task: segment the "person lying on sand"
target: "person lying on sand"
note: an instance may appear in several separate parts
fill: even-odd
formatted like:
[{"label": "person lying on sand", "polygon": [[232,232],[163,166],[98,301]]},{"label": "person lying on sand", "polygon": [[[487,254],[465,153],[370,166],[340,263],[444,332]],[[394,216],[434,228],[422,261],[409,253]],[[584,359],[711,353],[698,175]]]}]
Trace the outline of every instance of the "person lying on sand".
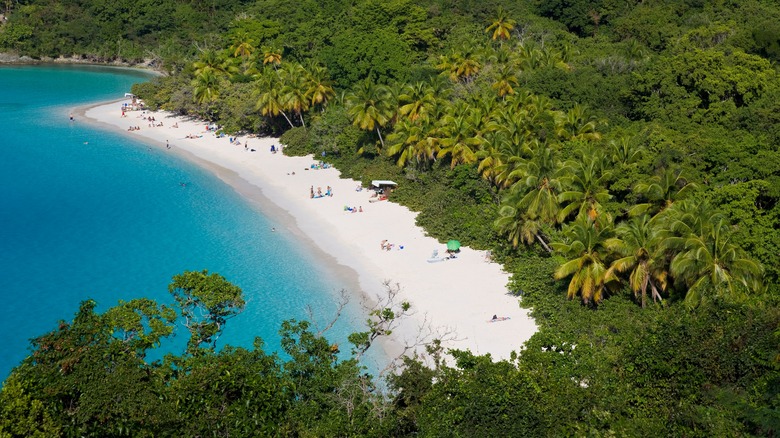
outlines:
[{"label": "person lying on sand", "polygon": [[509,317],[498,317],[498,316],[494,314],[492,318],[487,322],[498,322],[508,320],[511,318]]}]

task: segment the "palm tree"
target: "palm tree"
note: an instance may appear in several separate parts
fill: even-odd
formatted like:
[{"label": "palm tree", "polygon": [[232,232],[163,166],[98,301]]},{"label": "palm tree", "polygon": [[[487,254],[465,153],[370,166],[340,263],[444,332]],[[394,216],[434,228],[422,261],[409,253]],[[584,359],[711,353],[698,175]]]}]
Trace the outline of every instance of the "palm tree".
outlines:
[{"label": "palm tree", "polygon": [[486,32],[492,32],[492,40],[507,40],[511,37],[511,32],[517,22],[509,17],[503,8],[499,7],[497,15],[494,21],[487,27]]},{"label": "palm tree", "polygon": [[217,76],[212,69],[203,69],[200,74],[196,75],[192,82],[194,89],[194,96],[195,100],[198,104],[209,103],[215,100],[219,94],[219,81]]},{"label": "palm tree", "polygon": [[202,53],[197,61],[193,62],[194,72],[194,76],[197,76],[208,70],[218,76],[224,75],[229,73],[233,73],[235,68],[231,65],[230,61],[216,51],[209,50]]},{"label": "palm tree", "polygon": [[463,81],[467,83],[471,82],[476,75],[482,68],[481,58],[478,49],[464,43],[460,50],[454,50],[446,55],[440,56],[439,61],[436,67],[441,70],[445,71],[453,82]]},{"label": "palm tree", "polygon": [[609,143],[612,163],[617,166],[620,165],[624,166],[634,164],[641,158],[644,153],[644,147],[635,143],[631,137],[623,136],[616,140],[611,140]]},{"label": "palm tree", "polygon": [[303,116],[303,112],[307,111],[310,105],[310,100],[306,93],[308,88],[305,79],[306,72],[300,64],[287,64],[280,74],[282,85],[281,96],[284,109],[295,112],[298,115],[303,127],[305,128],[305,122]]},{"label": "palm tree", "polygon": [[561,223],[574,212],[578,215],[587,214],[592,220],[599,214],[602,204],[612,198],[605,186],[610,176],[610,171],[604,169],[605,158],[602,154],[593,150],[586,150],[580,159],[567,162],[564,166],[566,173],[561,179],[565,188],[563,192],[559,194],[558,199],[561,204],[569,203],[561,209],[558,219]]},{"label": "palm tree", "polygon": [[335,95],[335,91],[329,79],[326,67],[316,64],[312,64],[305,72],[304,76],[305,96],[309,99],[312,106],[320,105],[324,107]]},{"label": "palm tree", "polygon": [[651,177],[648,182],[641,182],[636,184],[634,188],[634,192],[644,197],[648,202],[636,205],[628,212],[632,215],[639,215],[649,212],[652,214],[664,211],[670,207],[676,202],[685,199],[693,193],[698,187],[695,183],[689,182],[678,168],[670,167],[663,170],[661,174]]},{"label": "palm tree", "polygon": [[545,240],[542,234],[541,229],[544,224],[542,220],[538,217],[531,217],[527,212],[523,205],[523,200],[525,193],[517,186],[509,189],[505,194],[500,206],[498,216],[494,223],[496,230],[501,234],[506,234],[515,249],[521,242],[531,246],[535,238],[547,252],[552,252],[552,250]]},{"label": "palm tree", "polygon": [[526,145],[526,154],[529,158],[518,163],[516,169],[509,174],[508,178],[518,181],[511,187],[524,195],[518,201],[516,206],[526,212],[529,218],[534,220],[538,219],[549,224],[556,224],[560,207],[558,200],[558,195],[562,190],[561,182],[559,178],[561,167],[553,149],[543,144]]},{"label": "palm tree", "polygon": [[275,71],[282,60],[282,52],[276,49],[268,47],[264,47],[262,50],[263,54],[263,65],[271,64],[274,67]]},{"label": "palm tree", "polygon": [[[677,237],[667,238],[666,245],[679,251],[672,260],[670,268],[672,276],[683,281],[688,288],[685,299],[686,305],[693,308],[713,297],[723,299],[737,299],[749,292],[759,291],[762,287],[763,268],[760,264],[749,258],[737,244],[733,243],[726,220],[720,216],[709,216],[715,220],[710,220],[705,216],[694,219],[692,223],[686,223],[684,218],[672,219],[673,231],[690,230],[690,234],[684,231]],[[696,228],[701,232],[695,233]]]},{"label": "palm tree", "polygon": [[428,118],[435,110],[438,104],[434,88],[423,82],[418,82],[414,84],[408,84],[403,87],[399,96],[399,115],[407,117],[410,121],[415,121],[419,118]]},{"label": "palm tree", "polygon": [[397,164],[400,167],[405,167],[409,161],[418,156],[418,144],[422,141],[423,133],[420,124],[403,117],[396,125],[393,132],[388,137],[389,145],[387,149],[387,155],[392,157],[398,155]]},{"label": "palm tree", "polygon": [[584,105],[575,104],[569,111],[561,115],[560,127],[558,133],[559,137],[566,140],[601,140],[601,135],[597,130],[598,122],[594,116],[587,115],[587,109]]},{"label": "palm tree", "polygon": [[457,115],[449,114],[441,120],[442,129],[441,147],[438,153],[438,159],[450,155],[451,167],[452,168],[459,164],[467,164],[476,162],[477,158],[476,153],[481,141],[475,134],[472,123],[470,124],[466,115]]},{"label": "palm tree", "polygon": [[659,227],[659,221],[647,215],[643,215],[622,223],[616,228],[617,237],[608,239],[605,243],[605,247],[620,257],[612,262],[607,276],[612,278],[616,274],[630,271],[629,278],[629,284],[636,298],[641,295],[641,307],[645,307],[648,288],[650,289],[652,298],[654,302],[662,300],[660,293],[666,290],[668,274],[667,259],[662,243],[667,234],[665,230]]},{"label": "palm tree", "polygon": [[260,110],[263,116],[277,116],[281,113],[292,129],[294,126],[292,122],[285,112],[286,107],[284,97],[282,93],[282,85],[278,75],[266,69],[257,82],[257,87],[253,95],[257,98],[256,108]]},{"label": "palm tree", "polygon": [[498,187],[502,187],[506,179],[506,174],[512,154],[510,145],[506,135],[503,131],[494,131],[486,134],[482,139],[482,147],[476,154],[479,161],[478,171],[482,177],[491,182]]},{"label": "palm tree", "polygon": [[345,101],[348,113],[353,119],[353,124],[362,129],[370,131],[376,130],[383,148],[385,145],[379,128],[389,124],[394,115],[394,111],[395,103],[391,101],[392,96],[388,88],[382,85],[373,84],[367,79],[357,85],[353,92],[346,96]]},{"label": "palm tree", "polygon": [[602,300],[605,286],[616,279],[607,268],[606,258],[609,253],[605,245],[607,239],[611,237],[613,231],[610,217],[603,216],[594,221],[584,216],[579,216],[577,220],[564,228],[565,242],[552,243],[552,247],[558,252],[568,259],[556,271],[554,275],[557,280],[571,276],[567,294],[570,299],[579,294],[586,305],[592,302],[597,304]]},{"label": "palm tree", "polygon": [[240,57],[246,60],[251,56],[255,49],[251,43],[251,39],[246,32],[240,32],[236,37],[234,42],[231,48],[233,51],[233,57]]},{"label": "palm tree", "polygon": [[506,95],[510,95],[515,93],[513,86],[518,86],[518,81],[516,76],[515,76],[512,68],[506,65],[501,65],[498,72],[498,76],[492,86],[492,88],[496,90],[498,96],[504,99]]}]

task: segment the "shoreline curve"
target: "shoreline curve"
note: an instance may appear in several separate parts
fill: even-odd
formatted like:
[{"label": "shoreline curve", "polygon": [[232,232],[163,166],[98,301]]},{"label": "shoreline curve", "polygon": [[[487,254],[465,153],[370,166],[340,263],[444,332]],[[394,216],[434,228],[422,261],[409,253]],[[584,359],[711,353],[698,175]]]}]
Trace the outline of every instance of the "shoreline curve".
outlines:
[{"label": "shoreline curve", "polygon": [[[485,252],[463,247],[456,258],[437,263],[427,263],[434,248],[443,254],[447,248],[415,224],[416,213],[403,206],[386,201],[370,202],[370,190],[357,191],[358,181],[341,178],[336,168],[312,169],[311,165],[317,162],[312,156],[292,157],[270,152],[271,145],[280,146],[278,138],[247,136],[238,136],[239,145],[231,144],[228,136],[220,138],[206,128],[205,122],[160,111],[144,111],[143,117],[154,117],[157,125],[152,127],[142,117],[142,111],[126,111],[122,117],[122,103],[130,103],[127,98],[78,108],[72,112],[77,116],[122,132],[136,139],[179,155],[215,174],[265,215],[281,226],[280,231],[288,232],[318,253],[318,259],[331,268],[343,282],[351,297],[363,297],[369,305],[386,294],[384,283],[398,284],[401,289],[396,299],[411,302],[413,315],[394,331],[390,338],[379,343],[388,357],[393,358],[404,352],[404,347],[418,342],[420,335],[445,335],[444,348],[467,349],[476,354],[490,354],[494,360],[506,359],[537,331],[537,327],[528,310],[519,307],[519,298],[509,295],[506,286],[510,276],[498,264],[485,261]],[[310,197],[310,189],[325,191],[330,185],[334,196]],[[395,245],[391,251],[379,249],[383,239]],[[492,314],[507,318],[494,323]],[[140,130],[128,131],[128,126],[140,126]],[[346,208],[358,207],[359,212],[353,213]],[[415,348],[417,354],[424,354],[424,348]]]}]

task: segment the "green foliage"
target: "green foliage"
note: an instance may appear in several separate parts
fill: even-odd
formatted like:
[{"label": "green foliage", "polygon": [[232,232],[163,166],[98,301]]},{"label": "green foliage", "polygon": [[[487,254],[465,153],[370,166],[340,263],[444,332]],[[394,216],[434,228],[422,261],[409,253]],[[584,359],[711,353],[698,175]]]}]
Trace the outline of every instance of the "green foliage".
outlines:
[{"label": "green foliage", "polygon": [[[489,356],[476,356],[468,352],[457,351],[452,353],[456,360],[456,368],[446,367],[436,375],[436,382],[422,398],[417,420],[422,436],[537,436],[545,434],[550,425],[544,422],[542,413],[538,411],[540,391],[531,374],[519,371],[509,362],[494,363]],[[400,387],[402,392],[409,392],[412,388]],[[406,375],[398,384],[411,379]]]},{"label": "green foliage", "polygon": [[284,145],[284,153],[289,156],[302,156],[307,155],[313,152],[311,146],[309,131],[305,128],[301,127],[296,127],[285,132],[280,138],[280,142]]},{"label": "green foliage", "polygon": [[[771,2],[560,0],[511,5],[500,1],[343,1],[220,0],[210,3],[174,0],[130,2],[33,0],[12,4],[8,22],[0,26],[0,48],[34,56],[76,55],[99,60],[150,60],[172,75],[132,87],[148,106],[208,118],[233,131],[279,134],[289,155],[316,154],[357,180],[392,179],[401,183],[389,198],[418,212],[418,224],[442,241],[455,237],[467,246],[490,250],[512,276],[510,287],[532,311],[540,330],[513,361],[498,362],[456,351],[457,364],[445,365],[434,347],[432,367],[407,357],[404,371],[391,377],[389,398],[385,398],[355,360],[339,361],[338,348],[302,322],[287,322],[282,329],[287,362],[263,352],[259,340],[253,349],[211,350],[226,320],[244,305],[239,291],[218,277],[186,272],[175,281],[179,320],[191,327],[189,354],[169,357],[164,363],[145,363],[146,353],[170,333],[174,311],[144,300],[123,303],[100,316],[87,301],[73,321],[33,341],[33,355],[15,370],[0,393],[0,435],[112,436],[117,435],[496,436],[773,436],[779,432],[778,326],[780,186],[780,94],[773,65],[780,55],[779,8]],[[351,337],[359,354],[398,312],[376,311],[373,328]],[[597,308],[565,299],[567,283],[578,293],[607,292]],[[589,222],[600,213],[611,213],[615,227]],[[567,256],[550,255],[550,243]],[[681,301],[699,305],[689,312]]]},{"label": "green foliage", "polygon": [[[337,344],[332,344],[319,333],[311,332],[309,322],[285,321],[281,327],[282,348],[288,359],[283,361],[275,354],[265,354],[261,339],[256,339],[252,350],[228,347],[219,352],[205,348],[196,355],[170,352],[163,362],[148,363],[144,359],[148,350],[155,347],[149,336],[168,336],[176,313],[149,300],[135,300],[109,309],[103,314],[95,313],[95,301],[84,301],[71,323],[62,321],[57,329],[32,341],[32,354],[9,376],[0,392],[0,436],[199,436],[210,435],[265,436],[288,435],[319,436],[388,436],[388,430],[397,429],[393,418],[383,414],[386,402],[356,358],[340,361]],[[187,272],[174,277],[171,289],[189,293],[190,300],[177,299],[179,319],[186,322],[195,297],[212,316],[220,312],[224,297],[234,297],[239,290],[214,273]],[[380,329],[376,336],[386,336],[400,314],[383,312],[382,318],[371,330]],[[408,304],[402,304],[401,313],[408,311]]]},{"label": "green foliage", "polygon": [[694,49],[672,56],[659,58],[647,71],[635,76],[636,81],[628,97],[636,106],[638,111],[637,115],[646,119],[660,119],[675,122],[680,117],[687,118],[694,122],[717,121],[722,114],[747,105],[772,88],[775,74],[768,61],[756,56],[737,51],[727,53],[714,49]]},{"label": "green foliage", "polygon": [[189,354],[195,355],[201,352],[204,345],[213,350],[227,320],[235,316],[242,311],[245,305],[241,289],[230,283],[218,274],[210,274],[205,270],[200,272],[190,271],[174,276],[173,280],[168,289],[178,304],[180,316],[184,319],[183,324],[190,332],[187,349]]},{"label": "green foliage", "polygon": [[492,227],[491,219],[496,213],[495,195],[491,187],[478,177],[474,168],[470,166],[457,166],[453,169],[441,168],[436,173],[416,175],[417,181],[402,184],[392,195],[392,199],[420,212],[417,218],[417,224],[425,229],[431,235],[442,241],[457,239],[464,245],[476,248],[490,248],[493,244],[495,237]]}]

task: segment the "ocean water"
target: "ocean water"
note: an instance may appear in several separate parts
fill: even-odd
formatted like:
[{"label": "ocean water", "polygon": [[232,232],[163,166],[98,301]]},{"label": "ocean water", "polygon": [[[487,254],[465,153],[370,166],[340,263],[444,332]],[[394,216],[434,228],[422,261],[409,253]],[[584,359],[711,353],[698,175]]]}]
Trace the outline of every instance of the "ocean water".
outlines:
[{"label": "ocean water", "polygon": [[[29,354],[29,339],[53,330],[59,320],[71,320],[82,300],[95,299],[101,312],[119,301],[148,296],[162,303],[173,302],[166,289],[173,275],[189,270],[206,270],[219,273],[242,288],[248,303],[245,311],[230,321],[219,343],[250,347],[255,336],[263,337],[267,350],[279,351],[279,326],[284,319],[307,319],[307,305],[314,309],[316,317],[322,325],[335,314],[338,294],[345,282],[312,257],[304,244],[283,233],[270,231],[276,225],[213,175],[159,148],[136,142],[117,132],[104,130],[67,118],[72,109],[89,103],[121,98],[133,83],[149,79],[143,72],[95,67],[49,66],[0,67],[0,279],[0,380],[5,379],[13,367]],[[347,334],[360,329],[364,318],[357,302],[353,299],[337,325],[326,336],[333,341],[345,342]],[[175,351],[186,342],[187,334],[181,326],[173,343],[164,347]]]}]

